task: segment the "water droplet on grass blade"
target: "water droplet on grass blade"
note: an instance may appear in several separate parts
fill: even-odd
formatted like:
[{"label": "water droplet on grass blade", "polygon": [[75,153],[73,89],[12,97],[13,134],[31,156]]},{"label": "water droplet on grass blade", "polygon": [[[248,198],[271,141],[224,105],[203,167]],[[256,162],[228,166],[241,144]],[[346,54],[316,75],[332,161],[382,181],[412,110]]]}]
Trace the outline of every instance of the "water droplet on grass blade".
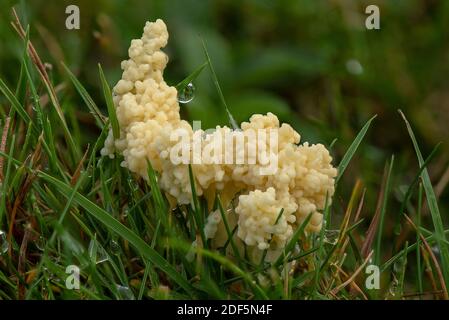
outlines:
[{"label": "water droplet on grass blade", "polygon": [[0,230],[0,254],[3,254],[7,252],[9,247],[7,240],[6,233],[4,231]]},{"label": "water droplet on grass blade", "polygon": [[114,255],[116,255],[120,254],[120,247],[119,243],[115,240],[112,240],[111,243],[110,247],[111,251]]},{"label": "water droplet on grass blade", "polygon": [[406,259],[403,257],[399,257],[395,262],[393,265],[393,271],[398,274],[402,273],[406,263]]},{"label": "water droplet on grass blade", "polygon": [[324,234],[324,242],[327,243],[334,245],[337,243],[339,236],[339,230],[326,230]]},{"label": "water droplet on grass blade", "polygon": [[39,238],[34,241],[35,245],[40,251],[44,251],[45,247],[45,238],[43,236],[39,236]]},{"label": "water droplet on grass blade", "polygon": [[135,297],[133,293],[129,287],[118,285],[116,285],[118,294],[118,298],[121,300],[135,300]]},{"label": "water droplet on grass blade", "polygon": [[194,96],[195,86],[192,84],[194,83],[190,83],[188,84],[178,92],[178,102],[184,104],[188,103],[193,100]]},{"label": "water droplet on grass blade", "polygon": [[349,73],[356,75],[360,75],[364,72],[363,67],[359,61],[355,59],[351,59],[346,62],[346,68]]},{"label": "water droplet on grass blade", "polygon": [[431,247],[432,252],[433,252],[438,259],[440,258],[440,249],[438,245],[435,245]]}]

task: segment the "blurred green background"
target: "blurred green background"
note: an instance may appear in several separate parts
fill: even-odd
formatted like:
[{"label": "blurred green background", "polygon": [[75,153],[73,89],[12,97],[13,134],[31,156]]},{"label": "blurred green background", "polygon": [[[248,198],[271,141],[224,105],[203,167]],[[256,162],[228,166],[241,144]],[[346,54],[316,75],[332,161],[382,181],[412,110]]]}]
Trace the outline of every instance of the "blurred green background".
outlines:
[{"label": "blurred green background", "polygon": [[[404,124],[397,111],[400,107],[412,122],[425,157],[440,140],[444,143],[429,169],[441,201],[443,220],[447,221],[449,191],[444,188],[447,181],[449,122],[449,1],[427,0],[364,1],[350,0],[320,0],[158,1],[86,1],[18,1],[0,0],[0,76],[13,88],[17,80],[22,43],[10,24],[11,14],[10,8],[14,5],[22,21],[31,25],[31,39],[43,60],[47,62],[54,84],[68,83],[59,93],[64,107],[75,107],[78,112],[83,141],[90,144],[99,133],[86,107],[67,78],[60,61],[64,61],[71,68],[98,103],[105,110],[96,63],[101,62],[111,86],[121,77],[120,61],[126,58],[130,39],[140,38],[145,21],[162,18],[168,26],[170,38],[166,51],[170,58],[165,80],[174,86],[205,61],[200,38],[205,40],[227,102],[237,122],[247,120],[252,113],[274,112],[282,120],[290,123],[301,133],[303,141],[319,142],[328,145],[337,137],[333,150],[337,163],[364,123],[374,114],[378,116],[344,178],[345,183],[336,202],[346,202],[356,179],[360,177],[368,190],[366,214],[373,215],[385,160],[396,154],[393,197],[401,198],[401,185],[410,183],[417,171],[417,161]],[[203,128],[226,123],[226,116],[209,73],[206,69],[195,82],[195,100],[181,107],[185,117],[191,120],[203,120]],[[70,4],[78,4],[81,14],[81,29],[72,31],[65,28],[65,7]],[[365,7],[370,4],[379,5],[381,15],[381,30],[365,29]],[[397,213],[391,209],[386,218],[393,220]],[[397,207],[399,202],[392,202],[392,208]],[[4,97],[0,97],[0,105],[5,103]]]}]

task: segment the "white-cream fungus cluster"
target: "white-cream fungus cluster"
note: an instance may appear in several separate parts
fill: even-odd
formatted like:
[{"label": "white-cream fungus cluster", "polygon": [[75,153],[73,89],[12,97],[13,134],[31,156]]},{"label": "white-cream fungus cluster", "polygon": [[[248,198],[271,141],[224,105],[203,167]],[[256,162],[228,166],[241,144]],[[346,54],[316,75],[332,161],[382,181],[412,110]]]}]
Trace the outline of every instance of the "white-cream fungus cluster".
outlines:
[{"label": "white-cream fungus cluster", "polygon": [[[250,130],[277,130],[277,170],[275,174],[261,175],[260,170],[263,166],[258,160],[255,164],[217,163],[207,164],[191,161],[197,193],[212,202],[218,192],[226,209],[235,198],[236,212],[226,213],[232,228],[237,224],[236,242],[243,243],[258,253],[268,250],[267,258],[271,260],[276,258],[301,222],[311,213],[311,219],[306,228],[306,232],[318,232],[322,224],[322,213],[327,198],[329,204],[334,191],[334,181],[337,171],[331,164],[332,159],[327,149],[321,144],[300,143],[300,135],[288,124],[281,124],[273,113],[253,115],[249,121],[241,124],[241,131],[245,133]],[[147,179],[147,160],[159,175],[159,184],[171,201],[177,204],[189,204],[192,198],[188,164],[174,162],[170,156],[175,152],[176,142],[169,138],[175,130],[182,130],[192,137],[199,134],[202,150],[207,150],[215,135],[229,133],[232,129],[218,126],[214,132],[208,133],[198,130],[194,131],[189,123],[180,118],[177,90],[166,84],[162,75],[169,58],[160,50],[167,44],[168,36],[166,25],[160,19],[153,23],[147,22],[141,39],[132,40],[129,50],[129,59],[122,62],[122,78],[113,89],[113,97],[120,129],[120,138],[115,140],[111,129],[101,153],[113,158],[115,153],[123,154],[123,166]],[[219,212],[214,210],[206,220],[205,233],[215,246],[221,246],[228,238]],[[261,148],[245,142],[242,150],[235,150],[236,154],[256,148],[255,153],[260,152]]]}]

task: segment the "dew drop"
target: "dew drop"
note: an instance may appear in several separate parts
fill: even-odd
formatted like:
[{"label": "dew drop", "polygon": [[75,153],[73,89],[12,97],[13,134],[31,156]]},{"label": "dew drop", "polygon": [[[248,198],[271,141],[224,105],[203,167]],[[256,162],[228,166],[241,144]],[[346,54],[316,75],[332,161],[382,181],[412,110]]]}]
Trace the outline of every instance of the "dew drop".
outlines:
[{"label": "dew drop", "polygon": [[127,206],[127,208],[125,208],[122,215],[123,215],[123,218],[129,217],[127,216],[130,214],[130,210]]},{"label": "dew drop", "polygon": [[431,247],[432,252],[434,253],[437,258],[439,258],[441,253],[440,254],[440,249],[438,245],[435,245]]},{"label": "dew drop", "polygon": [[194,98],[195,86],[192,84],[194,83],[190,83],[178,92],[178,102],[184,104],[191,102]]},{"label": "dew drop", "polygon": [[135,300],[135,297],[133,293],[129,287],[118,285],[116,285],[117,290],[118,294],[118,298],[121,300]]},{"label": "dew drop", "polygon": [[39,238],[38,239],[34,241],[35,245],[40,251],[44,251],[45,247],[45,238],[43,236],[39,236]]},{"label": "dew drop", "polygon": [[398,274],[402,273],[403,269],[405,265],[406,261],[403,257],[399,257],[395,262],[393,266],[393,271]]},{"label": "dew drop", "polygon": [[351,59],[346,62],[346,68],[349,73],[356,75],[361,75],[364,71],[363,67],[359,61],[355,59]]},{"label": "dew drop", "polygon": [[337,243],[339,236],[339,230],[326,230],[324,236],[324,242],[327,243],[334,245]]},{"label": "dew drop", "polygon": [[399,286],[398,280],[395,278],[393,278],[393,279],[389,286],[389,294],[393,297],[395,297],[398,289],[398,284]]},{"label": "dew drop", "polygon": [[0,254],[5,254],[8,250],[9,246],[7,240],[6,233],[4,231],[0,230]]},{"label": "dew drop", "polygon": [[121,254],[120,253],[120,247],[119,243],[115,240],[112,240],[110,246],[111,252],[115,255]]}]

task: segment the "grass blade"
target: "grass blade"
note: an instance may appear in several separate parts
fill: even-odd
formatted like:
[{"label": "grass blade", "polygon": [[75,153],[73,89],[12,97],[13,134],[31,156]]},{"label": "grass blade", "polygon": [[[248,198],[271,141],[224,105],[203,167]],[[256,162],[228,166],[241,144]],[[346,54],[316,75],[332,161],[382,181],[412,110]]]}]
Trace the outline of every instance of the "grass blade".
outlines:
[{"label": "grass blade", "polygon": [[[439,209],[438,204],[427,169],[424,169],[421,174],[421,177],[429,208],[433,222],[435,230],[435,237],[441,253],[441,263],[442,261],[444,279],[447,287],[449,284],[449,251],[447,246],[444,242],[446,239],[444,231],[444,226]],[[420,167],[423,167],[424,163],[424,160],[420,150],[416,139],[410,124],[405,116],[400,109],[398,110],[402,117],[405,122],[406,126],[414,147],[418,160]]]},{"label": "grass blade", "polygon": [[111,90],[105,77],[104,73],[102,69],[101,64],[98,64],[99,72],[103,90],[104,95],[107,107],[109,118],[111,125],[113,133],[113,135],[115,139],[119,139],[120,138],[120,134],[119,123],[117,119],[115,107],[112,99],[112,95]]},{"label": "grass blade", "polygon": [[178,92],[188,85],[190,83],[196,79],[203,70],[208,64],[208,61],[206,61],[196,69],[188,76],[183,80],[180,82],[175,86],[178,91]]},{"label": "grass blade", "polygon": [[81,83],[76,77],[64,63],[61,63],[68,74],[70,79],[74,85],[76,89],[91,112],[95,119],[97,124],[101,129],[105,123],[105,121],[104,117],[87,91]]},{"label": "grass blade", "polygon": [[0,81],[0,90],[5,96],[12,106],[27,125],[31,122],[31,118],[12,92],[11,91],[6,84],[1,78]]},{"label": "grass blade", "polygon": [[230,112],[226,102],[218,80],[218,78],[216,74],[213,66],[207,49],[205,43],[203,39],[201,39],[204,52],[207,59],[207,62],[209,66],[211,73],[212,73],[213,81],[215,85],[221,101],[223,105],[224,106],[229,119],[229,121],[234,130],[240,128],[234,118]]},{"label": "grass blade", "polygon": [[367,122],[362,128],[356,137],[343,157],[339,165],[338,166],[338,173],[336,178],[335,183],[337,186],[340,179],[345,171],[351,160],[358,148],[370,126],[372,121],[376,118],[377,115],[375,115],[367,121]]},{"label": "grass blade", "polygon": [[388,171],[386,178],[385,189],[383,195],[382,203],[381,208],[379,220],[379,225],[377,231],[375,258],[374,260],[377,265],[381,264],[380,263],[381,256],[380,254],[382,241],[381,243],[382,237],[382,233],[384,224],[384,220],[386,209],[388,199],[388,195],[390,191],[391,187],[391,176],[394,163],[394,156],[392,156],[391,159]]},{"label": "grass blade", "polygon": [[310,213],[297,229],[290,240],[289,241],[284,250],[284,253],[281,255],[279,257],[274,264],[276,266],[280,265],[284,260],[287,254],[291,251],[292,251],[295,245],[298,241],[305,228],[308,224],[313,214],[314,213]]}]

